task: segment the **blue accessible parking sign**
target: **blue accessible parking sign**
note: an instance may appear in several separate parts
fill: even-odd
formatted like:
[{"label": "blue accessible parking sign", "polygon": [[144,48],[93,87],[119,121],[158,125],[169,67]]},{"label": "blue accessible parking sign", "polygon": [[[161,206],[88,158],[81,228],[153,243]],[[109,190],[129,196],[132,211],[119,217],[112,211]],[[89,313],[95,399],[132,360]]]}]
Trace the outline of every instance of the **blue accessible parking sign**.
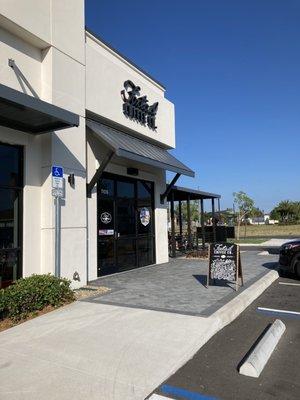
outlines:
[{"label": "blue accessible parking sign", "polygon": [[55,177],[59,178],[63,178],[63,168],[59,166],[52,166],[52,176]]}]

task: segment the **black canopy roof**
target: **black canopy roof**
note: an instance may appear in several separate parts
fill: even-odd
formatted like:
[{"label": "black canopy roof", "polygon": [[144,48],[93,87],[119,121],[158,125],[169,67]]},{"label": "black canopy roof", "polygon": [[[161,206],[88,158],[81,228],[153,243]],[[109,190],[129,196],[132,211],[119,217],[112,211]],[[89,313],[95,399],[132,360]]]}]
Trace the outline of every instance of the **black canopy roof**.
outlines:
[{"label": "black canopy roof", "polygon": [[197,190],[183,187],[175,186],[173,186],[173,187],[167,198],[168,201],[171,201],[172,197],[172,191],[174,195],[174,201],[184,201],[188,199],[189,196],[190,200],[210,199],[221,198],[221,195],[202,191]]},{"label": "black canopy roof", "polygon": [[31,96],[1,84],[0,85],[0,125],[4,126],[31,134],[40,134],[54,130],[58,130],[79,125],[79,116],[71,112],[46,102],[42,100]]},{"label": "black canopy roof", "polygon": [[86,123],[97,138],[114,151],[117,156],[129,159],[166,170],[193,177],[195,175],[193,171],[177,159],[166,150],[158,146],[107,126],[91,120],[87,120]]}]

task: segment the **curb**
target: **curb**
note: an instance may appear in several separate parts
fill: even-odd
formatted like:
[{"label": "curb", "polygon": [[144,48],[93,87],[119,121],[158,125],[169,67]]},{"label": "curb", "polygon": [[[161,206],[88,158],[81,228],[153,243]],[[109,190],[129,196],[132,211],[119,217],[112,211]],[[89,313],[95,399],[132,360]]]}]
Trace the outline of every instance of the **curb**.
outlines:
[{"label": "curb", "polygon": [[245,361],[241,366],[239,370],[239,373],[246,376],[258,378],[259,376],[274,350],[280,339],[286,329],[285,325],[281,320],[277,319],[266,332],[251,352]]},{"label": "curb", "polygon": [[[255,300],[280,276],[276,270],[271,270],[265,275],[242,292],[229,302],[222,307],[209,317],[206,319],[210,321],[210,327],[205,332],[198,343],[197,350],[193,347],[178,364],[169,371],[168,375],[163,378],[163,382],[171,376],[195,355],[213,336],[233,321]],[[152,397],[148,395],[145,399],[158,400],[164,400],[164,398],[160,399],[159,397]]]},{"label": "curb", "polygon": [[214,313],[210,318],[218,320],[218,324],[219,330],[223,329],[227,325],[237,318],[244,310],[266,290],[275,280],[279,278],[278,270],[271,270],[265,275],[246,289],[240,294],[222,307]]}]

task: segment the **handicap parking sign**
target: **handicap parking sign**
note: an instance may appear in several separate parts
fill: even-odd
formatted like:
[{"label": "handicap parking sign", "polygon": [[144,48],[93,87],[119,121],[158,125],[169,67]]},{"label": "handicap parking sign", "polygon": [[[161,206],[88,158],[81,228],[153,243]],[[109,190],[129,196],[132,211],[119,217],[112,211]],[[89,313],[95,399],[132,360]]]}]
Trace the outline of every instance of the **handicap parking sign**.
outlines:
[{"label": "handicap parking sign", "polygon": [[55,177],[59,178],[63,178],[63,168],[59,166],[52,166],[52,176]]},{"label": "handicap parking sign", "polygon": [[52,189],[56,189],[52,194],[56,197],[64,197],[62,196],[57,194],[58,193],[57,190],[63,191],[64,187],[63,168],[59,166],[52,166]]}]

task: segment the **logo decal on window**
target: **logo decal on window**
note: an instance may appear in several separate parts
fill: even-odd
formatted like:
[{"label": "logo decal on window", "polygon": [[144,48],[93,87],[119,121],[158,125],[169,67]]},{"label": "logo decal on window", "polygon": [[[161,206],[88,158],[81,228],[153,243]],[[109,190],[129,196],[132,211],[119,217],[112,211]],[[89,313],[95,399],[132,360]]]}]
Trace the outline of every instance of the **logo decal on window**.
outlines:
[{"label": "logo decal on window", "polygon": [[144,207],[140,210],[140,219],[141,223],[143,226],[147,226],[149,224],[150,220],[150,212],[148,208]]},{"label": "logo decal on window", "polygon": [[110,213],[108,212],[103,212],[100,217],[102,223],[107,224],[108,224],[112,221],[112,217]]}]

